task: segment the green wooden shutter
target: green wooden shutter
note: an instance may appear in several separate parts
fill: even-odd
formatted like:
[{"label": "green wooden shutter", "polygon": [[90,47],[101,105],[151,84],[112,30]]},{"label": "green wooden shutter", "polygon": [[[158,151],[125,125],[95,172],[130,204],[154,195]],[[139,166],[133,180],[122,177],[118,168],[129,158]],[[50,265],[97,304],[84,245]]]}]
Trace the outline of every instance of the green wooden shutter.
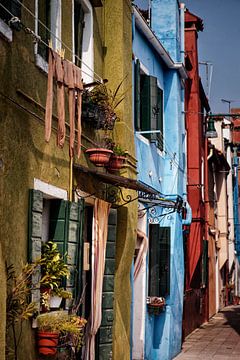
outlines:
[{"label": "green wooden shutter", "polygon": [[149,229],[149,296],[165,296],[170,294],[170,227],[161,227],[157,224],[150,224]]},{"label": "green wooden shutter", "polygon": [[72,292],[74,298],[78,297],[81,290],[80,277],[81,279],[82,257],[82,233],[84,217],[84,202],[83,200],[78,203],[61,200],[51,200],[50,205],[50,215],[49,236],[49,240],[56,242],[58,244],[58,248],[60,252],[65,258],[70,270],[70,277],[64,285],[68,290]]},{"label": "green wooden shutter", "polygon": [[113,319],[114,315],[113,311],[114,291],[115,258],[116,239],[117,217],[117,209],[111,209],[110,211],[108,225],[108,234],[106,250],[106,258],[103,285],[102,310],[102,320],[100,328],[98,332],[96,350],[96,359],[103,360],[108,360],[112,359],[112,335]]},{"label": "green wooden shutter", "polygon": [[[141,78],[141,130],[144,131],[157,130],[157,106],[158,102],[157,85],[157,78],[152,76],[142,75]],[[151,140],[156,140],[156,134],[145,134],[144,136]]]},{"label": "green wooden shutter", "polygon": [[160,253],[160,296],[165,296],[170,294],[170,227],[160,227],[159,237]]},{"label": "green wooden shutter", "polygon": [[134,71],[135,83],[135,90],[134,94],[135,98],[135,107],[134,111],[135,121],[135,130],[139,131],[140,130],[141,130],[140,111],[140,64],[139,60],[136,60],[134,67],[135,73]]},{"label": "green wooden shutter", "polygon": [[[42,223],[43,201],[43,196],[42,192],[35,190],[30,190],[29,195],[29,220],[28,243],[28,262],[31,263],[35,261],[41,257],[41,252],[42,230]],[[31,295],[31,300],[35,302],[40,305],[40,288],[37,288],[36,285],[38,282],[40,274],[40,267],[36,271],[32,278],[32,281],[35,286],[34,290],[32,290]]]},{"label": "green wooden shutter", "polygon": [[79,298],[80,294],[82,290],[81,283],[82,268],[83,246],[83,239],[82,232],[83,234],[84,214],[84,200],[82,199],[77,203],[69,203],[68,222],[67,252],[68,254],[67,260],[70,270],[70,277],[67,281],[67,290],[71,291],[76,299]]},{"label": "green wooden shutter", "polygon": [[157,118],[156,129],[161,131],[161,133],[160,134],[156,134],[156,138],[158,141],[158,146],[160,150],[163,150],[163,140],[162,136],[163,132],[163,91],[159,88],[157,88],[157,110],[158,108],[157,114]]},{"label": "green wooden shutter", "polygon": [[208,242],[207,240],[203,240],[203,246],[202,263],[202,285],[205,286],[207,285],[208,279]]},{"label": "green wooden shutter", "polygon": [[149,229],[149,296],[160,296],[159,290],[160,276],[159,266],[160,262],[160,257],[159,236],[159,225],[157,224],[150,224]]}]

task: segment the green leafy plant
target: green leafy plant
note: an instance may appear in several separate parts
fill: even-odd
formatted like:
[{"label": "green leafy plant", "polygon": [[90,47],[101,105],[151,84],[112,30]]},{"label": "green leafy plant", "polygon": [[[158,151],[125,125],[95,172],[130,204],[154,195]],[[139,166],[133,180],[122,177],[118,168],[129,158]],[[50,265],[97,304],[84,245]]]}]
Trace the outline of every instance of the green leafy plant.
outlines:
[{"label": "green leafy plant", "polygon": [[72,294],[71,292],[66,290],[62,288],[59,289],[55,292],[54,290],[53,295],[57,294],[56,295],[63,298],[64,299],[72,299]]},{"label": "green leafy plant", "polygon": [[83,344],[84,329],[87,321],[79,316],[75,315],[70,315],[64,311],[55,311],[50,313],[40,314],[37,318],[38,331],[50,332],[54,332],[59,333],[59,343],[60,343],[59,347],[69,347],[73,349],[74,353],[78,352]]},{"label": "green leafy plant", "polygon": [[54,311],[47,313],[41,314],[37,316],[37,323],[38,329],[39,331],[50,332],[60,332],[61,327],[64,322],[68,321],[68,313],[64,311]]},{"label": "green leafy plant", "polygon": [[126,150],[122,150],[124,149],[118,144],[117,144],[113,147],[113,151],[115,155],[120,156],[125,156],[126,154]]},{"label": "green leafy plant", "polygon": [[81,316],[73,315],[69,315],[67,321],[63,321],[61,324],[60,329],[59,328],[62,337],[72,349],[74,353],[80,352],[79,351],[82,346],[84,342],[83,340],[84,338],[84,329],[87,322],[85,319],[80,317]]},{"label": "green leafy plant", "polygon": [[42,248],[41,269],[43,275],[40,282],[42,288],[50,289],[54,291],[58,290],[64,278],[68,278],[70,274],[67,264],[66,265],[64,261],[64,257],[60,253],[57,247],[57,244],[51,241],[47,241],[49,242],[44,243]]},{"label": "green leafy plant", "polygon": [[[7,291],[6,314],[7,323],[6,324],[6,352],[7,358],[10,358],[12,353],[15,360],[19,359],[18,358],[18,348],[20,344],[21,340],[22,332],[22,328],[23,322],[29,319],[36,313],[38,308],[36,303],[29,301],[31,291],[32,283],[32,276],[40,263],[39,261],[32,264],[27,264],[23,266],[21,270],[17,275],[13,265],[11,265],[6,268],[7,278]],[[14,347],[13,352],[8,344],[9,340],[9,333],[12,332]]]},{"label": "green leafy plant", "polygon": [[103,147],[105,148],[113,151],[114,155],[123,156],[127,155],[126,154],[126,150],[123,149],[120,145],[121,144],[116,144],[113,140],[113,139],[109,137],[105,137]]}]

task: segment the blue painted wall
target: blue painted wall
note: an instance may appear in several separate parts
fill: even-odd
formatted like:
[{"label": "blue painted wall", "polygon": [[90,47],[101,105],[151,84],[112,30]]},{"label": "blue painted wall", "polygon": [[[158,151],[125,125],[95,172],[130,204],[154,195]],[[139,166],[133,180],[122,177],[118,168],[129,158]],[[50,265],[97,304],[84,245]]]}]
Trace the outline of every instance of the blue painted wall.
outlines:
[{"label": "blue painted wall", "polygon": [[[181,80],[177,71],[168,69],[153,49],[144,36],[136,27],[133,20],[133,54],[147,70],[149,74],[158,78],[158,82],[164,93],[164,151],[160,152],[155,144],[151,143],[141,135],[135,134],[136,151],[138,163],[138,179],[165,194],[170,195],[174,198],[178,195],[184,198],[186,182],[185,161],[185,131],[182,111],[183,107],[183,90],[181,86]],[[183,298],[184,272],[183,238],[182,233],[182,219],[181,214],[175,212],[160,218],[159,226],[169,226],[171,230],[171,254],[170,295],[167,299],[166,311],[159,316],[149,315],[146,307],[145,348],[145,360],[168,360],[173,358],[181,349]],[[155,33],[175,61],[180,61],[181,57],[180,48],[180,38],[179,13],[177,0],[152,0],[152,27]],[[169,211],[159,207],[157,211],[163,215]],[[151,214],[147,215],[151,222]]]}]

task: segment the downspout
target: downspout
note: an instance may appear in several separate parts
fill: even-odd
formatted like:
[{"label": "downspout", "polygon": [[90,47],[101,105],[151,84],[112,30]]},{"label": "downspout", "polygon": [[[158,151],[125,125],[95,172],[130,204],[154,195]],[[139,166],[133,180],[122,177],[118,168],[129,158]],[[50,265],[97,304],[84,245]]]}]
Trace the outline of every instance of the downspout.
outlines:
[{"label": "downspout", "polygon": [[[185,33],[184,35],[185,27],[185,4],[181,3],[180,6],[180,55],[182,64],[184,64],[185,58],[185,51],[184,53],[185,47]],[[181,79],[182,84],[181,85],[181,109],[182,127],[182,131],[183,131],[185,135],[184,148],[183,150],[185,158],[185,174],[187,174],[187,155],[186,142],[186,138],[185,117],[185,84],[183,79]],[[187,177],[183,176],[183,194],[187,194]]]},{"label": "downspout", "polygon": [[[209,213],[210,215],[209,204],[209,162],[208,162],[213,155],[214,151],[214,147],[210,148],[209,156],[208,153],[208,139],[206,136],[204,139],[204,193],[204,230],[203,232],[204,240],[207,241],[209,240]],[[206,302],[204,312],[206,319],[209,319],[209,286],[210,285],[206,285],[206,289],[205,298]],[[207,280],[207,284],[208,284],[208,278]],[[205,136],[205,134],[202,135]]]},{"label": "downspout", "polygon": [[237,153],[237,147],[234,147],[233,166],[233,193],[234,213],[234,225],[235,249],[237,254],[238,262],[240,259],[240,237],[239,228],[238,201],[239,194],[238,187],[238,165],[239,163]]}]

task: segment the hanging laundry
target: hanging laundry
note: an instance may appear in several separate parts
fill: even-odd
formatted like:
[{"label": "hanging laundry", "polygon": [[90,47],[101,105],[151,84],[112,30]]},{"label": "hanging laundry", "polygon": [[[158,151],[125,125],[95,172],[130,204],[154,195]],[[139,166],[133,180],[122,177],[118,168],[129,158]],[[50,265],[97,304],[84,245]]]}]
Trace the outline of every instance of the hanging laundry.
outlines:
[{"label": "hanging laundry", "polygon": [[51,49],[49,49],[48,78],[48,83],[45,118],[45,139],[48,143],[51,135],[52,119],[53,93],[53,78],[55,78],[57,83],[57,104],[58,122],[57,145],[63,148],[66,134],[65,119],[65,85],[68,89],[68,98],[69,120],[70,131],[69,146],[69,153],[70,157],[74,157],[75,129],[75,118],[77,112],[77,127],[78,131],[77,140],[77,156],[79,159],[81,152],[81,136],[82,130],[81,126],[82,96],[83,86],[81,69],[68,60],[62,60],[61,56]]},{"label": "hanging laundry", "polygon": [[68,92],[69,118],[70,132],[69,147],[69,151],[70,157],[73,157],[74,153],[75,130],[75,99],[74,78],[74,69],[73,71],[74,64],[67,60],[65,60],[64,63],[64,82],[65,84],[68,88]]},{"label": "hanging laundry", "polygon": [[54,53],[55,61],[55,77],[57,81],[57,103],[58,123],[57,140],[57,144],[59,147],[63,147],[64,145],[66,131],[65,126],[65,115],[64,84],[64,71],[62,58],[56,53]]},{"label": "hanging laundry", "polygon": [[51,134],[52,122],[52,113],[53,93],[53,77],[55,66],[55,59],[53,54],[53,50],[49,47],[48,67],[48,80],[47,95],[46,102],[45,121],[45,138],[46,142],[49,142]]},{"label": "hanging laundry", "polygon": [[83,86],[81,69],[79,67],[75,66],[75,86],[76,92],[77,112],[77,130],[78,128],[77,137],[77,157],[80,158],[81,150],[81,136],[82,130],[81,123],[82,103],[82,96]]}]

